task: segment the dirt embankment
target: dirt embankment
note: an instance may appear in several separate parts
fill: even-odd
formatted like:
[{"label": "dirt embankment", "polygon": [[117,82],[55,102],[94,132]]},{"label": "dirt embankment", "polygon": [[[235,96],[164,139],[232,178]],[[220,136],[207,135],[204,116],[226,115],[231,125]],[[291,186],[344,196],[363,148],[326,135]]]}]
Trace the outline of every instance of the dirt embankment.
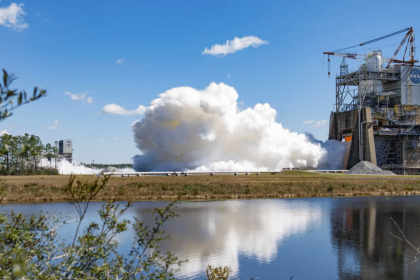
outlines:
[{"label": "dirt embankment", "polygon": [[[203,199],[228,199],[261,198],[319,197],[328,196],[367,196],[390,195],[420,195],[420,176],[356,176],[336,174],[317,174],[298,171],[290,171],[272,175],[242,175],[234,176],[230,175],[208,176],[168,177],[161,176],[149,177],[122,177],[111,178],[105,189],[98,194],[97,200],[146,200]],[[68,181],[69,176],[41,176],[0,176],[0,196],[4,202],[28,202],[65,201],[66,197],[61,191]],[[77,179],[84,181],[94,181],[94,176],[77,176]]]}]

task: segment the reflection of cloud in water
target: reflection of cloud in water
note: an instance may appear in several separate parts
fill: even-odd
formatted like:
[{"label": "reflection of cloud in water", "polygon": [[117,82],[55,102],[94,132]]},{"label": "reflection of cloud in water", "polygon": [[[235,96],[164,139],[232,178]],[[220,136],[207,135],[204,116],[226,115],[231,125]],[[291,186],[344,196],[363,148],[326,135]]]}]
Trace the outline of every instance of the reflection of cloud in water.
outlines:
[{"label": "reflection of cloud in water", "polygon": [[[256,259],[261,262],[270,262],[277,254],[278,245],[286,238],[296,234],[303,234],[309,227],[320,224],[321,218],[321,209],[316,207],[312,204],[303,202],[299,200],[294,201],[288,200],[252,200],[250,201],[232,201],[201,203],[182,204],[175,210],[180,216],[168,223],[164,229],[171,235],[171,239],[162,243],[162,247],[176,254],[182,259],[189,259],[181,267],[180,277],[196,277],[200,274],[204,273],[205,267],[209,264],[213,266],[223,266],[227,265],[231,267],[235,276],[239,271],[239,255]],[[142,218],[148,220],[142,212]]]}]

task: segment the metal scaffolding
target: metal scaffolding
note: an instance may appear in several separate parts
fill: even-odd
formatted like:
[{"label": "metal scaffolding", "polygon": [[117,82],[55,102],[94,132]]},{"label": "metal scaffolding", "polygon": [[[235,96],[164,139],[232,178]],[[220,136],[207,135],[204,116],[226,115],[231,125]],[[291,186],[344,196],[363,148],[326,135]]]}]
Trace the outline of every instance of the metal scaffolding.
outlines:
[{"label": "metal scaffolding", "polygon": [[[336,77],[336,103],[334,104],[336,112],[344,112],[358,109],[359,104],[363,108],[377,102],[378,96],[383,95],[383,91],[381,92],[377,89],[362,85],[371,80],[378,80],[384,82],[393,82],[401,80],[401,73],[393,68],[387,71],[368,71],[361,68],[357,71],[351,72],[351,73],[340,71],[340,75]],[[340,66],[341,71],[342,66]]]}]

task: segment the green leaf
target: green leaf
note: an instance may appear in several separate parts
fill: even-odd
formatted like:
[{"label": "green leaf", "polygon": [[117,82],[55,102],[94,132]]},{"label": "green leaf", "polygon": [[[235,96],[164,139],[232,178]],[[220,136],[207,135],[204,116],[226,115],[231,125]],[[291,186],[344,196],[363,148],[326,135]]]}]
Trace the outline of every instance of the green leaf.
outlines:
[{"label": "green leaf", "polygon": [[5,113],[3,113],[1,118],[3,119],[9,116],[9,114],[6,108],[4,112]]},{"label": "green leaf", "polygon": [[7,71],[3,69],[3,83],[6,88],[8,87],[8,75]]},{"label": "green leaf", "polygon": [[7,93],[5,100],[6,100],[10,97],[12,97],[18,95],[14,92],[16,91],[9,90]]}]

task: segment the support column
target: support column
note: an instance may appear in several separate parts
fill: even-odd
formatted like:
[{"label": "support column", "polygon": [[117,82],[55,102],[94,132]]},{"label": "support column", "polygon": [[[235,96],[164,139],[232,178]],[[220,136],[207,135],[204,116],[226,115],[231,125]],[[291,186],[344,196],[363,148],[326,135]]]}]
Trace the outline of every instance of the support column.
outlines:
[{"label": "support column", "polygon": [[363,108],[362,113],[362,122],[366,121],[367,122],[362,125],[363,136],[362,140],[363,154],[363,159],[364,161],[368,161],[376,165],[377,165],[376,156],[375,145],[373,131],[372,119],[371,108]]},{"label": "support column", "polygon": [[341,139],[338,139],[337,132],[337,114],[336,114],[333,112],[331,112],[330,117],[329,135],[328,139],[330,140],[332,139],[341,141]]},{"label": "support column", "polygon": [[[373,126],[369,124],[372,122],[371,108],[361,108],[361,121],[362,125],[359,126],[360,120],[358,115],[357,115],[355,124],[353,130],[351,149],[347,168],[350,169],[360,161],[360,156],[359,152],[360,145],[362,149],[362,161],[368,161],[376,165],[377,164],[376,157],[375,145],[373,131]],[[360,127],[363,132],[360,139],[359,136],[361,132],[358,128]],[[359,139],[362,141],[360,143]]]}]

